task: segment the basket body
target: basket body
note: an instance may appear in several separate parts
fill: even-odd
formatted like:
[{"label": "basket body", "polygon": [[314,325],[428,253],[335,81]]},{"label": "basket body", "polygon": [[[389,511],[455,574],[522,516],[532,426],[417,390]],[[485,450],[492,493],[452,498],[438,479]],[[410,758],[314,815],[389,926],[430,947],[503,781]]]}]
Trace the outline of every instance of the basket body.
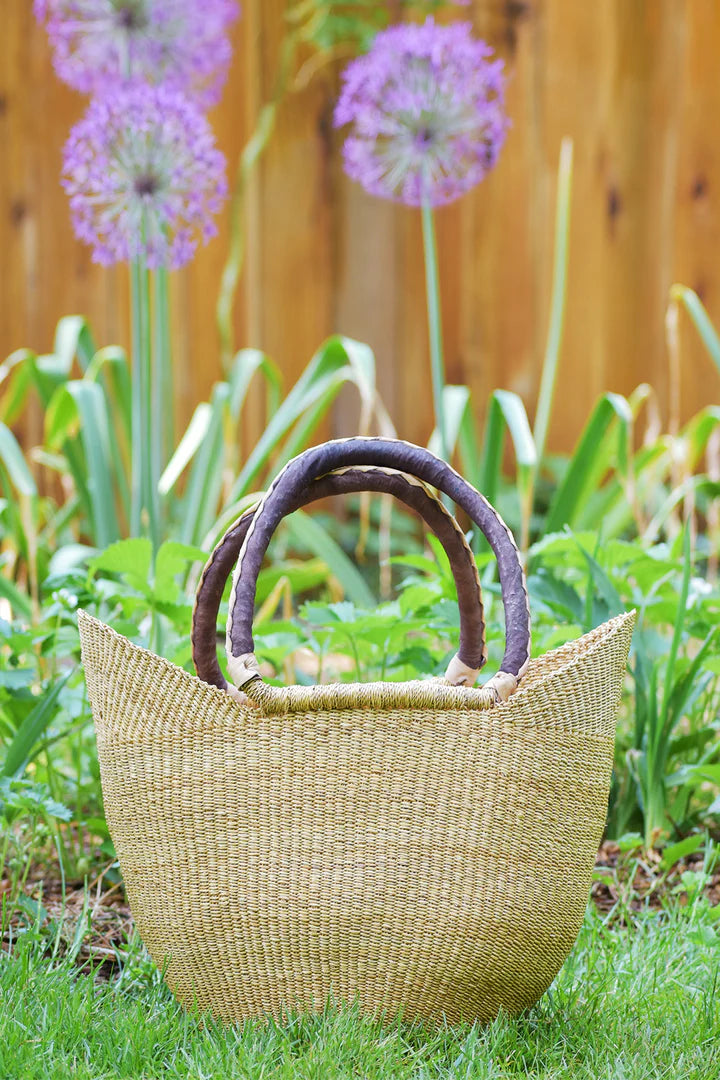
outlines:
[{"label": "basket body", "polygon": [[459,708],[429,711],[378,708],[264,716],[121,637],[84,614],[80,621],[86,679],[95,720],[106,814],[140,935],[179,999],[231,1021],[322,1007],[329,996],[339,1003],[359,999],[362,1008],[431,1021],[490,1020],[501,1008],[513,1014],[534,1002],[552,982],[579,932],[606,812],[613,754],[614,728],[634,617],[622,615],[584,637],[531,663],[521,688],[507,703],[485,712]]}]

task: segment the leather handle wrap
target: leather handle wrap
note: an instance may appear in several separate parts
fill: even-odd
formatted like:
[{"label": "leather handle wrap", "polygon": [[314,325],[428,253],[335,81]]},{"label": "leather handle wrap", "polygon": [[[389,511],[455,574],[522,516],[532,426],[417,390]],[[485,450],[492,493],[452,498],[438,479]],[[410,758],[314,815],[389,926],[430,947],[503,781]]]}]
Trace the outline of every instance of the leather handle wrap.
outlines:
[{"label": "leather handle wrap", "polygon": [[506,647],[500,671],[491,680],[493,694],[503,700],[513,692],[526,668],[530,657],[530,614],[524,574],[518,550],[509,529],[484,497],[447,464],[425,449],[400,440],[377,438],[354,437],[349,439],[332,441],[306,451],[288,463],[271,486],[252,519],[233,576],[226,640],[229,673],[236,686],[244,686],[259,677],[253,651],[252,623],[258,574],[273,533],[301,490],[316,478],[343,467],[372,465],[398,470],[412,475],[446,494],[465,511],[486,537],[496,557],[505,613]]},{"label": "leather handle wrap", "polygon": [[[487,659],[481,590],[476,562],[464,535],[454,518],[424,483],[395,470],[372,467],[337,470],[313,481],[296,494],[288,510],[293,511],[311,502],[333,495],[365,491],[391,494],[418,513],[441,542],[448,556],[460,603],[460,646],[453,664],[467,670],[463,682],[472,683]],[[197,674],[205,682],[227,690],[228,685],[218,662],[216,643],[217,620],[225,584],[231,574],[256,511],[254,506],[244,513],[230,528],[212,553],[199,582],[193,615],[191,638],[193,660]]]}]

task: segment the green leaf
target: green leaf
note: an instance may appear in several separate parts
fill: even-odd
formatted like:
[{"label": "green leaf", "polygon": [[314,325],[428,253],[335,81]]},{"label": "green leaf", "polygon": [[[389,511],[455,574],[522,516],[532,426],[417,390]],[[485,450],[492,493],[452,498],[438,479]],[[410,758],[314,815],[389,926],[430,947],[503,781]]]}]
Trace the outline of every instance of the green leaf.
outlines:
[{"label": "green leaf", "polygon": [[143,590],[148,588],[152,558],[152,544],[148,538],[130,538],[115,542],[89,563],[89,569],[93,572],[115,573],[124,575],[128,581]]},{"label": "green leaf", "polygon": [[705,841],[705,834],[696,834],[685,838],[679,842],[669,846],[664,849],[661,861],[661,865],[663,869],[668,870],[680,860],[697,851],[702,847]]},{"label": "green leaf", "polygon": [[696,292],[689,288],[680,284],[674,284],[670,290],[670,300],[682,304],[690,317],[711,359],[720,374],[720,337],[714,327],[706,309]]},{"label": "green leaf", "polygon": [[681,718],[687,701],[704,669],[704,663],[710,649],[717,637],[718,629],[714,628],[708,635],[694,656],[689,668],[680,676],[676,679],[672,687],[669,700],[664,708],[665,722],[668,732],[674,729]]},{"label": "green leaf", "polygon": [[173,541],[166,541],[159,548],[155,562],[155,572],[153,588],[153,595],[157,601],[169,603],[174,602],[177,597],[178,587],[175,579],[178,574],[189,569],[192,564],[199,561],[204,564],[207,560],[207,553],[198,547]]},{"label": "green leaf", "polygon": [[301,562],[296,560],[273,561],[273,564],[262,570],[258,577],[258,584],[256,596],[257,603],[261,604],[270,594],[282,578],[286,579],[294,596],[298,596],[302,594],[318,588],[327,583],[327,566],[321,558],[313,558]]},{"label": "green leaf", "polygon": [[88,324],[84,317],[77,315],[62,317],[57,324],[53,347],[53,351],[68,376],[71,371],[74,358],[77,357],[81,370],[86,371],[96,351],[91,332]]},{"label": "green leaf", "polygon": [[274,469],[279,470],[293,457],[303,451],[310,443],[314,433],[340,391],[345,384],[353,384],[358,391],[361,401],[361,427],[368,426],[374,412],[381,410],[380,420],[385,434],[394,434],[394,429],[386,416],[376,395],[375,357],[368,345],[340,336],[336,340],[348,363],[336,371],[331,378],[322,383],[320,392],[314,394],[296,422],[288,439],[274,458]]},{"label": "green leaf", "polygon": [[66,440],[75,437],[79,430],[80,422],[76,404],[72,396],[67,391],[67,386],[63,385],[52,397],[45,412],[44,425],[45,446],[52,451],[57,451],[61,450]]},{"label": "green leaf", "polygon": [[399,602],[401,612],[404,616],[428,607],[432,605],[438,598],[438,590],[430,586],[418,584],[416,585],[411,585],[404,589],[400,595]]},{"label": "green leaf", "polygon": [[574,623],[582,623],[584,618],[584,608],[582,600],[576,589],[566,581],[552,573],[549,569],[542,567],[529,578],[528,586],[532,600],[539,600]]},{"label": "green leaf", "polygon": [[718,935],[714,928],[707,925],[702,924],[692,928],[688,933],[688,940],[694,944],[699,944],[707,948],[716,947],[719,939]]},{"label": "green leaf", "polygon": [[688,772],[698,779],[708,781],[720,787],[720,764],[704,764],[691,767]]},{"label": "green leaf", "polygon": [[130,518],[130,493],[128,479],[132,466],[132,431],[131,378],[127,357],[123,349],[116,347],[107,347],[97,352],[85,376],[85,381],[98,383],[102,389],[110,421],[107,431],[113,475],[126,519]]},{"label": "green leaf", "polygon": [[9,602],[15,615],[23,615],[26,619],[30,619],[32,614],[32,605],[30,599],[25,592],[20,590],[6,577],[0,572],[0,596]]},{"label": "green leaf", "polygon": [[[626,448],[624,452],[627,459],[627,447],[631,439],[633,418],[630,406],[625,398],[618,394],[606,393],[596,404],[577,444],[562,482],[557,487],[548,512],[545,528],[548,533],[559,532],[566,523],[575,528],[580,522],[580,516],[593,492],[597,489],[608,469],[615,468],[618,458],[618,449]],[[620,445],[611,437],[619,426]]]},{"label": "green leaf", "polygon": [[683,574],[678,599],[677,613],[665,671],[664,689],[662,709],[660,717],[660,733],[667,733],[668,717],[671,706],[671,697],[675,674],[675,666],[680,646],[687,613],[687,604],[692,566],[692,555],[690,543],[690,530],[689,524],[685,526],[683,537],[683,551],[684,555]]},{"label": "green leaf", "polygon": [[256,374],[262,375],[266,382],[268,394],[267,415],[272,416],[279,406],[281,398],[282,378],[278,367],[266,354],[256,349],[246,348],[239,351],[233,359],[228,376],[228,382],[231,388],[230,403],[230,411],[233,418],[238,419],[246,399],[249,388]]},{"label": "green leaf", "polygon": [[[460,419],[457,440],[458,452],[463,474],[468,481],[479,490],[482,483],[482,462],[478,421],[469,390],[468,390],[464,408]],[[455,387],[445,388],[454,392]],[[463,391],[469,389],[462,386]]]},{"label": "green leaf", "polygon": [[376,598],[355,565],[337,543],[315,518],[301,511],[297,511],[286,520],[286,525],[294,541],[302,545],[324,561],[332,574],[340,583],[347,598],[359,607],[374,608],[377,602]]},{"label": "green leaf", "polygon": [[60,693],[74,672],[70,671],[55,683],[50,691],[44,695],[28,716],[24,719],[8,747],[2,769],[2,776],[12,776],[24,769],[36,749],[36,745],[57,711],[57,705]]},{"label": "green leaf", "polygon": [[49,561],[48,572],[50,576],[67,574],[70,570],[80,567],[90,559],[99,554],[98,549],[82,544],[70,543],[62,546],[55,551]]},{"label": "green leaf", "polygon": [[[669,754],[673,756],[683,755],[690,751],[694,751],[696,755],[701,754],[710,742],[716,743],[718,735],[717,728],[711,724],[694,731],[688,732],[672,738],[669,743]],[[706,658],[703,666],[706,670],[710,661]]]},{"label": "green leaf", "polygon": [[355,624],[357,616],[355,605],[349,601],[332,602],[327,605],[327,610],[333,613],[339,622],[347,624]]},{"label": "green leaf", "polygon": [[12,690],[18,690],[32,686],[36,679],[36,669],[23,667],[17,668],[0,669],[0,686]]},{"label": "green leaf", "polygon": [[720,406],[710,405],[702,409],[691,418],[681,430],[680,438],[687,448],[685,465],[688,470],[693,470],[697,468],[702,457],[706,451],[708,443],[713,433],[720,424]]},{"label": "green leaf", "polygon": [[161,477],[158,486],[160,494],[165,495],[169,494],[186,467],[193,458],[208,435],[213,417],[213,409],[209,403],[203,402],[196,407],[189,424]]},{"label": "green leaf", "polygon": [[643,543],[650,544],[655,543],[663,526],[673,511],[686,499],[689,494],[703,492],[711,498],[720,498],[720,482],[711,480],[704,476],[690,476],[669,493],[649,523],[642,535]]},{"label": "green leaf", "polygon": [[0,367],[0,384],[2,391],[0,398],[0,417],[9,424],[15,423],[21,413],[36,378],[36,354],[26,349],[14,351]]},{"label": "green leaf", "polygon": [[490,503],[496,502],[501,470],[505,430],[510,434],[515,454],[518,493],[522,507],[528,493],[533,471],[537,464],[537,454],[525,407],[520,396],[511,391],[497,390],[491,395],[486,422],[481,480],[481,490]]},{"label": "green leaf", "polygon": [[97,547],[103,547],[120,537],[120,529],[115,506],[115,496],[117,488],[109,436],[110,422],[105,396],[99,386],[91,382],[77,380],[67,384],[67,391],[74,399],[80,419],[80,433],[85,455],[87,474],[87,484],[91,502],[94,539]]},{"label": "green leaf", "polygon": [[624,853],[630,853],[641,849],[643,845],[643,838],[638,832],[630,832],[621,836],[618,841],[619,850]]},{"label": "green leaf", "polygon": [[336,374],[328,383],[321,394],[309,404],[294,426],[288,438],[273,456],[273,467],[275,472],[279,472],[290,460],[311,445],[314,434],[346,381],[345,372]]},{"label": "green leaf", "polygon": [[254,480],[298,420],[319,401],[323,400],[323,408],[327,409],[344,383],[351,381],[367,392],[370,350],[360,344],[341,337],[333,337],[321,346],[273,416],[269,418],[266,428],[247,460],[231,491],[231,499],[237,499],[247,492]]},{"label": "green leaf", "polygon": [[[464,476],[477,487],[480,482],[480,456],[475,417],[472,409],[471,394],[468,387],[460,385],[444,385],[442,393],[441,406],[443,413],[448,459],[452,461],[457,451],[461,456]],[[440,454],[440,434],[436,426],[428,442],[428,449],[435,454]]]},{"label": "green leaf", "polygon": [[[617,472],[589,499],[586,511],[582,516],[584,522],[603,528],[603,536],[607,538],[621,535],[629,529],[635,530],[633,510],[627,496],[627,486]],[[632,458],[632,467],[635,489],[635,499],[638,504],[644,505],[652,501],[658,488],[672,464],[672,440],[662,435],[654,444],[641,447]],[[610,455],[606,460],[607,468],[611,469],[614,464]],[[607,444],[612,451],[611,439]]]},{"label": "green leaf", "polygon": [[405,555],[394,556],[389,559],[390,565],[404,565],[421,570],[430,575],[436,575],[438,568],[436,562],[424,555],[405,554]]},{"label": "green leaf", "polygon": [[131,437],[132,404],[131,402],[132,392],[130,366],[125,350],[117,346],[108,346],[98,350],[88,368],[85,378],[89,381],[96,381],[102,385],[107,397],[113,408],[113,419],[117,420],[127,438]]},{"label": "green leaf", "polygon": [[[111,426],[105,395],[97,383],[87,380],[72,380],[58,388],[49,406],[46,418],[46,438],[51,447],[65,446],[75,482],[79,492],[87,502],[93,529],[93,539],[97,547],[104,547],[119,537],[120,530],[115,503],[118,481],[116,469],[120,469],[120,463],[114,459],[110,436]],[[78,458],[74,442],[79,433],[83,450],[82,459]]]},{"label": "green leaf", "polygon": [[32,474],[26,462],[20,446],[12,432],[4,423],[0,422],[0,460],[6,469],[11,482],[18,493],[24,497],[31,498],[37,496],[37,488]]},{"label": "green leaf", "polygon": [[578,541],[578,546],[587,565],[594,588],[605,603],[610,614],[617,614],[623,611],[625,606],[619,593],[606,572],[596,559]]},{"label": "green leaf", "polygon": [[185,543],[198,544],[212,527],[216,517],[223,483],[224,448],[223,435],[223,423],[231,392],[228,382],[221,382],[213,387],[210,406],[211,411],[206,434],[199,444],[187,482],[185,493],[183,522],[180,531],[180,538]]},{"label": "green leaf", "polygon": [[53,354],[38,356],[30,350],[17,350],[0,368],[0,381],[3,385],[3,391],[0,400],[0,417],[9,424],[13,423],[20,415],[28,399],[31,390],[35,389],[39,397],[41,405],[46,408],[57,388],[66,382],[70,373],[70,368],[64,359]]}]

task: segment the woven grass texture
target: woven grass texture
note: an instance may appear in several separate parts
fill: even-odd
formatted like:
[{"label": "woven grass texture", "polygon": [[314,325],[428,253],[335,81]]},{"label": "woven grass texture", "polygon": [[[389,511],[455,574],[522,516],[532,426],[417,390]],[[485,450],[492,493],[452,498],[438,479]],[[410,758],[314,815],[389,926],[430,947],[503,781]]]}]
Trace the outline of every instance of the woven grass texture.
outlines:
[{"label": "woven grass texture", "polygon": [[[330,995],[337,1002],[359,1000],[363,1009],[430,1021],[489,1020],[502,1008],[513,1013],[534,1002],[553,980],[579,932],[607,808],[615,721],[634,617],[626,614],[531,664],[519,693],[494,709],[368,707],[266,716],[131,643],[84,613],[80,620],[84,664],[96,728],[106,813],[139,932],[179,999],[231,1021],[321,1007]],[[460,700],[479,691],[457,689]]]}]

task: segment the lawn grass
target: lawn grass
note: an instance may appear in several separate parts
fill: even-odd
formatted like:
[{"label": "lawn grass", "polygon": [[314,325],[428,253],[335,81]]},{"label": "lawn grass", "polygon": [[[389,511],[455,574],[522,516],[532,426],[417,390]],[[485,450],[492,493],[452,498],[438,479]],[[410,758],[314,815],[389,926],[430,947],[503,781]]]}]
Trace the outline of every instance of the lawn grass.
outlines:
[{"label": "lawn grass", "polygon": [[554,1080],[564,1078],[602,1080],[717,1080],[720,1076],[720,936],[716,935],[717,920],[707,904],[693,909],[646,913],[632,929],[611,928],[590,909],[578,943],[552,988],[530,1012],[519,1018],[501,1017],[487,1028],[462,1027],[428,1030],[395,1022],[384,1024],[362,1017],[352,1010],[327,1012],[320,1017],[290,1019],[284,1026],[256,1024],[230,1028],[183,1013],[140,948],[132,948],[122,968],[107,982],[79,972],[71,959],[49,959],[32,931],[15,942],[11,954],[3,953],[0,962],[0,1076],[5,1080],[108,1080],[174,1078],[223,1080],[373,1078],[475,1078],[481,1080],[524,1076]]}]

